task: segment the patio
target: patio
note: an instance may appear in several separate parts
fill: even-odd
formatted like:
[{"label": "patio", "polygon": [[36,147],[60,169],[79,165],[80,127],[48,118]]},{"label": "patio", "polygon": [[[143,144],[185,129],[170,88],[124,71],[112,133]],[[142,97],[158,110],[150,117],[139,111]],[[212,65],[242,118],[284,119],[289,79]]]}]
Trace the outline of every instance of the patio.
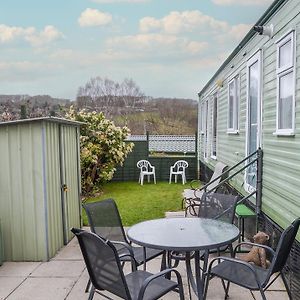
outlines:
[{"label": "patio", "polygon": [[[83,299],[87,299],[88,295],[84,291],[88,278],[88,276],[78,244],[77,239],[73,238],[71,242],[66,246],[52,259],[48,262],[5,262],[0,268],[0,299],[16,300],[39,299],[37,300]],[[289,299],[281,281],[277,280],[266,294],[267,299],[277,300],[282,300]],[[230,292],[230,299],[242,299],[246,300],[261,299],[259,294],[255,292],[251,294],[248,290],[232,285]],[[213,300],[224,299],[224,294],[221,282],[217,279],[213,279],[210,284],[207,299]],[[184,288],[186,299],[189,299],[184,263],[180,263],[178,269],[182,275],[184,282]],[[147,269],[151,272],[158,272],[160,267],[160,257],[147,264]],[[162,299],[177,299],[177,294],[170,293]],[[105,299],[99,295],[95,295],[94,299]],[[126,268],[130,271],[129,264]],[[196,299],[193,294],[192,299]]]}]

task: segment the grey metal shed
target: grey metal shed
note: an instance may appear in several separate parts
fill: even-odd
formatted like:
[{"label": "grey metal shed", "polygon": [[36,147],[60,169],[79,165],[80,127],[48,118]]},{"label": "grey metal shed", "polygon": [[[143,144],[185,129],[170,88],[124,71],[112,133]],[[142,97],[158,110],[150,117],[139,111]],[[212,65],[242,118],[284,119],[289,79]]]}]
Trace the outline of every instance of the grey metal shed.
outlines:
[{"label": "grey metal shed", "polygon": [[58,118],[48,117],[22,120],[0,123],[0,216],[4,246],[4,257],[6,261],[46,261],[53,257],[58,250],[71,239],[72,235],[70,231],[70,227],[81,227],[80,180],[79,127],[81,123]]}]

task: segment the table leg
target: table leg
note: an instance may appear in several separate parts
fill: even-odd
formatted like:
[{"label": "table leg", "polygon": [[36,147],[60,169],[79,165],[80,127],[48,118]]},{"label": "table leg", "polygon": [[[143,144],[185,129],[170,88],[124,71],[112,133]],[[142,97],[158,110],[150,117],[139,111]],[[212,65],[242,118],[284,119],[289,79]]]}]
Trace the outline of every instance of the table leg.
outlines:
[{"label": "table leg", "polygon": [[162,259],[161,263],[161,267],[160,271],[162,271],[166,269],[167,267],[167,251],[163,251]]},{"label": "table leg", "polygon": [[200,256],[199,251],[195,251],[194,257],[195,271],[193,275],[193,273],[191,265],[191,259],[190,252],[186,252],[186,268],[188,280],[190,283],[194,291],[198,298],[198,299],[203,300],[204,277],[201,271],[200,264]]}]

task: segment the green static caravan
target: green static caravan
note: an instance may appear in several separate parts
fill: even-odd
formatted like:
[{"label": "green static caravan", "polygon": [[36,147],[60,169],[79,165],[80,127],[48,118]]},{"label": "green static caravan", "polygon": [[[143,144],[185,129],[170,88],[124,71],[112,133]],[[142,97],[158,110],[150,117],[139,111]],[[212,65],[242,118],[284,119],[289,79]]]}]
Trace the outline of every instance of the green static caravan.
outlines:
[{"label": "green static caravan", "polygon": [[[263,214],[282,228],[286,228],[294,219],[300,216],[300,57],[300,0],[276,0],[271,5],[206,85],[199,93],[199,146],[198,156],[201,164],[213,168],[217,161],[221,161],[229,166],[233,166],[259,147],[263,149],[262,208]],[[249,194],[253,185],[249,169],[232,180],[231,184],[239,191],[245,195]]]},{"label": "green static caravan", "polygon": [[80,178],[79,129],[80,123],[62,119],[49,117],[6,122],[0,124],[0,147],[1,151],[0,160],[0,218],[1,222],[4,248],[4,260],[9,261],[47,261],[56,254],[58,250],[72,238],[71,227],[81,227]]}]

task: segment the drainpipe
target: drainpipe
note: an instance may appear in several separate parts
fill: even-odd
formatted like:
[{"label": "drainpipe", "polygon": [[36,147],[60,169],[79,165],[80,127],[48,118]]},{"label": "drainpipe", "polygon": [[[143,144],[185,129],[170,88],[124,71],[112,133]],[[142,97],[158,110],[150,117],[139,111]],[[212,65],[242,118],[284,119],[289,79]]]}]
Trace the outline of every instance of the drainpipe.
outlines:
[{"label": "drainpipe", "polygon": [[257,189],[256,196],[256,213],[258,216],[261,212],[262,204],[262,180],[263,162],[263,152],[261,148],[258,148],[257,153],[257,174],[256,191]]}]

